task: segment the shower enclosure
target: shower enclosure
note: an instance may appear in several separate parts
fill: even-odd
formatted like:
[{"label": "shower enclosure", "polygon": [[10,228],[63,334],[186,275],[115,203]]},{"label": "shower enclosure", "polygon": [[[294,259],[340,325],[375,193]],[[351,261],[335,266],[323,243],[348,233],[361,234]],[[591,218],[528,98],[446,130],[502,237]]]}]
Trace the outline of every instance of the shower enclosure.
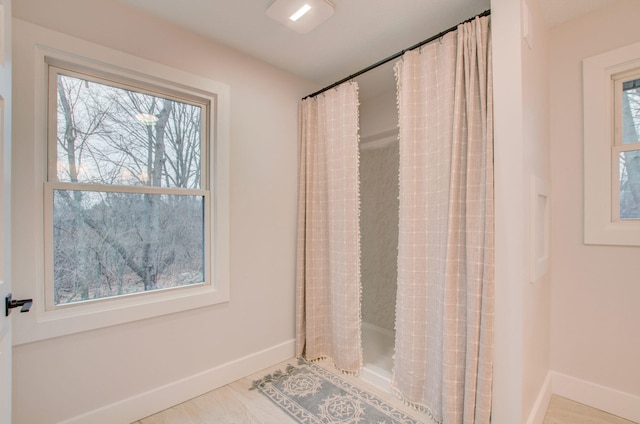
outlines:
[{"label": "shower enclosure", "polygon": [[393,73],[387,72],[371,84],[350,78],[302,100],[301,105],[297,270],[296,277],[296,354],[312,360],[328,359],[344,373],[363,376],[381,387],[388,386],[406,401],[441,423],[490,422],[492,377],[494,261],[492,72],[489,18],[486,13],[461,24],[418,49],[407,50],[394,65],[398,80],[397,101]]},{"label": "shower enclosure", "polygon": [[378,71],[378,75],[367,75],[377,81],[358,80],[360,87],[360,159],[359,163],[360,187],[361,281],[362,287],[361,310],[362,320],[363,378],[383,388],[389,388],[392,369],[395,337],[395,311],[397,284],[398,208],[398,180],[399,160],[397,115],[395,83],[392,68],[388,66]]}]

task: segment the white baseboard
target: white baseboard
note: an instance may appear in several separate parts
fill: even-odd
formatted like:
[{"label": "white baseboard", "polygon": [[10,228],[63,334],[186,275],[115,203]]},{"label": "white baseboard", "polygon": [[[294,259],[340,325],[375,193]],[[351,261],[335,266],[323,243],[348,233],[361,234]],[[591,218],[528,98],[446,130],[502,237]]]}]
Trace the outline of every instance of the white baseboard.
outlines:
[{"label": "white baseboard", "polygon": [[542,424],[552,395],[552,372],[548,372],[547,375],[527,420],[527,424]]},{"label": "white baseboard", "polygon": [[640,397],[586,381],[555,372],[552,372],[552,393],[569,399],[601,410],[606,412],[640,424]]},{"label": "white baseboard", "polygon": [[291,340],[264,350],[185,378],[100,408],[66,420],[58,424],[112,424],[117,423],[128,424],[218,388],[268,367],[291,358],[295,356],[295,340]]}]

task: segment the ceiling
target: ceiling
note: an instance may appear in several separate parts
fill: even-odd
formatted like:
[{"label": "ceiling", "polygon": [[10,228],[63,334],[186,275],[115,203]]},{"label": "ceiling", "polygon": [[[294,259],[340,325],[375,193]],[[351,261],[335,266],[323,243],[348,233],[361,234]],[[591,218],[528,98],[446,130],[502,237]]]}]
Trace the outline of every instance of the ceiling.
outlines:
[{"label": "ceiling", "polygon": [[[123,3],[184,27],[316,83],[320,86],[325,86],[352,74],[390,55],[402,50],[490,8],[490,0],[332,0],[335,7],[335,13],[330,19],[309,33],[299,34],[270,19],[265,12],[272,0],[117,0]],[[548,23],[554,25],[617,0],[538,0]],[[391,65],[377,73],[391,73]],[[372,75],[370,85],[378,85]]]},{"label": "ceiling", "polygon": [[272,0],[118,0],[124,3],[182,26],[321,85],[327,85],[473,16],[489,8],[490,0],[332,0],[336,11],[331,18],[307,34],[299,34],[273,20],[266,15],[266,10]]}]

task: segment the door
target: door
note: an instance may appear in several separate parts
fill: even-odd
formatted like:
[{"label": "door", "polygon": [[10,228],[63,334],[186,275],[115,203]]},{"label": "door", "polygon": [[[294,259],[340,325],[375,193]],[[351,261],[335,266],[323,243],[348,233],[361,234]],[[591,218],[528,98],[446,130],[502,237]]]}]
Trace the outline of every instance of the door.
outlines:
[{"label": "door", "polygon": [[0,0],[0,300],[1,304],[0,311],[0,424],[11,424],[11,353],[12,349],[11,336],[11,315],[5,317],[5,298],[11,292],[10,265],[11,254],[10,219],[11,201],[10,197],[11,149],[11,0]]}]

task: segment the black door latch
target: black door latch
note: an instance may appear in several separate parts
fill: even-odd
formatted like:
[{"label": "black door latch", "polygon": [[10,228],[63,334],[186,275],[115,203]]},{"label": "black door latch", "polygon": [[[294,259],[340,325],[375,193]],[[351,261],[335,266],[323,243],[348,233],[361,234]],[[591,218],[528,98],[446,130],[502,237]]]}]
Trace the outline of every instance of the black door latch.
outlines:
[{"label": "black door latch", "polygon": [[5,298],[5,316],[9,316],[11,309],[21,307],[20,313],[29,312],[32,305],[33,301],[34,300],[30,299],[16,300],[12,299],[12,296],[10,292]]}]

